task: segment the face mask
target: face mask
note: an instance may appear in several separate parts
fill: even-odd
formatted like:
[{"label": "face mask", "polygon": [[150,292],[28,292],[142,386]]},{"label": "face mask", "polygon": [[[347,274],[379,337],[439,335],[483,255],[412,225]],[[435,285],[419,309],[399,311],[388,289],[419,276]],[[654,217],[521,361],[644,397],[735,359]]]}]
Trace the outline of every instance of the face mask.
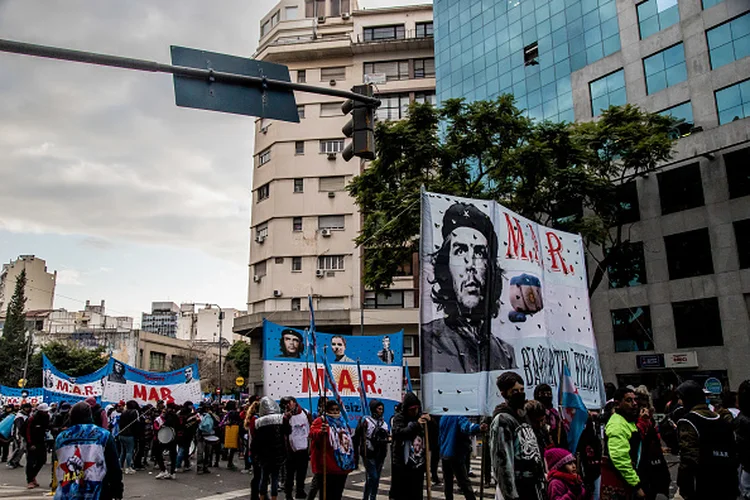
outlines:
[{"label": "face mask", "polygon": [[538,398],[539,402],[543,404],[545,408],[550,409],[551,409],[553,404],[553,400],[552,397],[551,397],[543,396],[545,397],[540,397]]},{"label": "face mask", "polygon": [[512,408],[517,409],[522,409],[526,401],[525,393],[516,393],[511,396],[509,400],[509,404]]}]

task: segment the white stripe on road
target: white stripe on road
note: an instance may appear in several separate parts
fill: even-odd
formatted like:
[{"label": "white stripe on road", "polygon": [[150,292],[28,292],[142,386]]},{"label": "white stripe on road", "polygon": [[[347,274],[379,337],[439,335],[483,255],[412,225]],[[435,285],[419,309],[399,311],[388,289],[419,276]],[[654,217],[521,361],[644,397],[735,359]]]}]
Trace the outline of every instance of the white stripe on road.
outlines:
[{"label": "white stripe on road", "polygon": [[202,500],[229,500],[248,495],[250,495],[250,488],[244,488],[246,489],[237,490],[218,494],[210,496],[202,497]]}]

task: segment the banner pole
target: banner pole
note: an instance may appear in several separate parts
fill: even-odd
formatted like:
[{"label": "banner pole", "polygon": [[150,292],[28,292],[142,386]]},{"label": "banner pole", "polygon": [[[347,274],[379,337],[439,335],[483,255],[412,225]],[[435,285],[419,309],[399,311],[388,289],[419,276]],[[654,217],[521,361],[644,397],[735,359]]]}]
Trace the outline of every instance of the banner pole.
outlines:
[{"label": "banner pole", "polygon": [[487,440],[487,435],[486,431],[481,433],[482,441],[482,451],[481,456],[480,475],[479,473],[480,481],[479,498],[482,500],[484,493],[485,470],[485,466],[486,446],[488,445]]},{"label": "banner pole", "polygon": [[[310,372],[309,367],[309,358],[310,344],[309,337],[310,333],[309,328],[305,330],[306,334],[306,369],[309,375]],[[312,401],[311,394],[311,383],[308,383],[308,402],[310,414],[311,416],[313,413]],[[316,377],[317,375],[317,368],[316,370]]]},{"label": "banner pole", "polygon": [[430,467],[430,453],[429,434],[427,425],[427,422],[424,423],[425,439],[425,474],[427,494],[427,500],[432,500],[431,486]]},{"label": "banner pole", "polygon": [[[323,462],[322,466],[323,474],[323,483],[322,500],[327,500],[327,446],[330,433],[330,429],[326,429],[323,445],[323,457],[322,455]],[[323,410],[323,421],[328,428],[327,415],[327,400]],[[324,395],[325,393],[325,385],[327,377],[327,370],[325,370],[324,377]],[[327,347],[328,346],[324,345],[324,358],[327,354]]]}]

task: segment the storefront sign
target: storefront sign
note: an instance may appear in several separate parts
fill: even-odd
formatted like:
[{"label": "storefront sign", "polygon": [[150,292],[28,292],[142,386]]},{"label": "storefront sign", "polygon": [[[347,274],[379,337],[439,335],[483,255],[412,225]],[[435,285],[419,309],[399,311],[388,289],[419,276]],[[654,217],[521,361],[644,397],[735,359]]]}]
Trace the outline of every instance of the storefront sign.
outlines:
[{"label": "storefront sign", "polygon": [[721,381],[716,378],[711,378],[707,379],[703,387],[709,392],[713,394],[721,394],[722,390],[722,386]]},{"label": "storefront sign", "polygon": [[684,352],[668,353],[665,355],[666,359],[666,368],[697,368],[698,366],[697,352],[693,351],[688,352]]},{"label": "storefront sign", "polygon": [[658,369],[665,368],[665,358],[664,354],[650,354],[646,355],[636,355],[636,361],[638,369]]}]

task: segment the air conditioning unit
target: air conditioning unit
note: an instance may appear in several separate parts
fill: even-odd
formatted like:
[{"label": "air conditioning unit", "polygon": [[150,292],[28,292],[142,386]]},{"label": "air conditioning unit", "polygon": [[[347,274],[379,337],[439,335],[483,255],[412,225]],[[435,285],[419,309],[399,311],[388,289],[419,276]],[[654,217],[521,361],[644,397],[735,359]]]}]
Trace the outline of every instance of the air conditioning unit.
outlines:
[{"label": "air conditioning unit", "polygon": [[324,24],[326,21],[326,17],[324,16],[319,16],[318,19],[318,23],[320,24]]},{"label": "air conditioning unit", "polygon": [[266,237],[265,235],[257,235],[255,239],[256,243],[261,244],[265,241]]},{"label": "air conditioning unit", "polygon": [[333,234],[332,233],[331,229],[327,228],[323,228],[325,229],[321,229],[320,232],[323,237],[329,237]]},{"label": "air conditioning unit", "polygon": [[351,16],[350,13],[346,12],[341,14],[341,18],[344,20],[349,20]]},{"label": "air conditioning unit", "polygon": [[263,134],[267,134],[268,130],[268,126],[266,126],[261,128],[260,127],[260,132]]},{"label": "air conditioning unit", "polygon": [[325,271],[321,269],[317,269],[315,274],[317,278],[323,278],[325,275]]},{"label": "air conditioning unit", "polygon": [[282,296],[282,294],[281,290],[274,290],[273,293],[274,297],[276,297],[277,298]]},{"label": "air conditioning unit", "polygon": [[332,192],[328,192],[328,197],[330,198],[334,198],[336,196],[335,192],[331,191]]},{"label": "air conditioning unit", "polygon": [[255,283],[259,283],[261,280],[261,276],[257,275],[254,275],[253,278],[253,280]]},{"label": "air conditioning unit", "polygon": [[336,153],[332,152],[329,152],[327,155],[328,160],[336,160]]}]

